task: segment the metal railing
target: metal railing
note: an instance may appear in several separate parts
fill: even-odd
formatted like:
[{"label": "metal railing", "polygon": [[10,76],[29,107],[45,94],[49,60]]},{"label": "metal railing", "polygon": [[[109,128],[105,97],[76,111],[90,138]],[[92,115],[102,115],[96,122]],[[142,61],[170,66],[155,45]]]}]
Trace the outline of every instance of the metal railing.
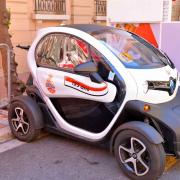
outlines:
[{"label": "metal railing", "polygon": [[95,0],[95,15],[98,16],[106,16],[106,1],[100,0]]},{"label": "metal railing", "polygon": [[35,0],[35,13],[46,14],[55,14],[62,15],[66,14],[66,0]]},{"label": "metal railing", "polygon": [[7,83],[8,87],[8,102],[10,102],[11,98],[11,55],[12,51],[11,51],[9,46],[8,45],[4,43],[0,43],[0,48],[5,48],[7,51],[7,65],[8,73],[7,71],[8,81]]}]

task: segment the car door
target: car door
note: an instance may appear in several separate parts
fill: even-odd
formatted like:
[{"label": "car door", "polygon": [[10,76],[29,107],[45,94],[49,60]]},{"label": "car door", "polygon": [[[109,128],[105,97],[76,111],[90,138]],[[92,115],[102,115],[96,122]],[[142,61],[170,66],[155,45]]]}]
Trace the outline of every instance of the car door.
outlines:
[{"label": "car door", "polygon": [[45,95],[50,99],[52,103],[63,119],[67,122],[72,125],[88,131],[95,132],[100,132],[104,130],[108,125],[111,121],[114,115],[105,105],[105,104],[113,102],[116,96],[117,90],[116,86],[112,83],[105,80],[103,82],[99,83],[92,81],[88,74],[84,75],[76,72],[74,70],[75,67],[81,64],[84,64],[91,61],[94,63],[93,59],[90,54],[90,46],[82,40],[75,37],[70,36],[62,34],[51,34],[43,38],[37,46],[36,51],[36,59],[38,67],[37,70],[37,77],[38,83],[42,90]]}]

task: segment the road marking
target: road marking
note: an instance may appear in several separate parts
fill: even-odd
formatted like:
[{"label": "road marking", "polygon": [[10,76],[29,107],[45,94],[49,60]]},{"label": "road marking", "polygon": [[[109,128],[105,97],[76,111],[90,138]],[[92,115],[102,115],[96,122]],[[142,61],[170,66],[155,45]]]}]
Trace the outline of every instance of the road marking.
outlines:
[{"label": "road marking", "polygon": [[26,143],[27,142],[23,142],[16,139],[12,139],[14,140],[11,140],[7,142],[0,144],[0,153],[2,153],[15,148],[20,146]]}]

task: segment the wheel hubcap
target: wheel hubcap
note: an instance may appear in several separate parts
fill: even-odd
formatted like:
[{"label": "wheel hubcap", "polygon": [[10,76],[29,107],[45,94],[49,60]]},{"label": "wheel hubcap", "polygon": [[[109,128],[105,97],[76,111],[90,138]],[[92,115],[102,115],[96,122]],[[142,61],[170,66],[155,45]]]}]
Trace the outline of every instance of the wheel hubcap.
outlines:
[{"label": "wheel hubcap", "polygon": [[142,176],[146,174],[149,170],[149,154],[147,151],[147,149],[143,142],[142,143],[139,139],[132,137],[131,138],[126,140],[126,142],[122,145],[119,146],[119,156],[121,161],[125,166],[125,167],[136,175],[138,176]]},{"label": "wheel hubcap", "polygon": [[16,117],[11,119],[13,127],[15,131],[22,134],[22,135],[26,135],[28,133],[30,125],[29,124],[28,118],[27,118],[26,114],[25,114],[23,109],[19,107],[16,107],[15,110],[15,115]]}]

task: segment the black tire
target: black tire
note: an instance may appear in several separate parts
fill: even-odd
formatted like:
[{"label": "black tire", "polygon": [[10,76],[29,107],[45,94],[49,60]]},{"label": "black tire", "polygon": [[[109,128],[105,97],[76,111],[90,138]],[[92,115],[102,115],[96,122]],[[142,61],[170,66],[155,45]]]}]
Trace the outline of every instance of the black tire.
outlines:
[{"label": "black tire", "polygon": [[[124,130],[118,134],[115,140],[114,149],[114,151],[115,157],[118,163],[124,174],[128,176],[130,179],[141,180],[154,180],[158,179],[159,176],[161,176],[164,170],[165,166],[165,153],[162,144],[154,144],[150,142],[147,138],[138,132],[134,130]],[[131,140],[134,148],[136,152],[132,153],[128,152],[131,146],[130,144]],[[141,159],[139,158],[138,153],[139,152],[144,149],[146,150],[140,155]],[[125,162],[127,159],[135,161],[135,165],[131,162]],[[136,174],[134,168],[137,164],[138,173]],[[128,151],[127,151],[123,149],[124,147],[128,148]],[[145,166],[141,163],[142,161],[147,166]],[[138,175],[141,174],[141,176]]]},{"label": "black tire", "polygon": [[[42,115],[41,111],[36,102],[31,99],[30,97],[26,96],[21,96],[20,98],[11,103],[8,112],[8,119],[11,131],[14,136],[21,141],[30,142],[36,139],[40,133],[40,128],[36,125],[35,121],[40,120],[41,115]],[[17,126],[21,123],[24,123],[23,128]],[[22,120],[18,122],[18,117],[22,117],[23,120]],[[23,111],[23,115],[22,116],[20,115]]]}]

